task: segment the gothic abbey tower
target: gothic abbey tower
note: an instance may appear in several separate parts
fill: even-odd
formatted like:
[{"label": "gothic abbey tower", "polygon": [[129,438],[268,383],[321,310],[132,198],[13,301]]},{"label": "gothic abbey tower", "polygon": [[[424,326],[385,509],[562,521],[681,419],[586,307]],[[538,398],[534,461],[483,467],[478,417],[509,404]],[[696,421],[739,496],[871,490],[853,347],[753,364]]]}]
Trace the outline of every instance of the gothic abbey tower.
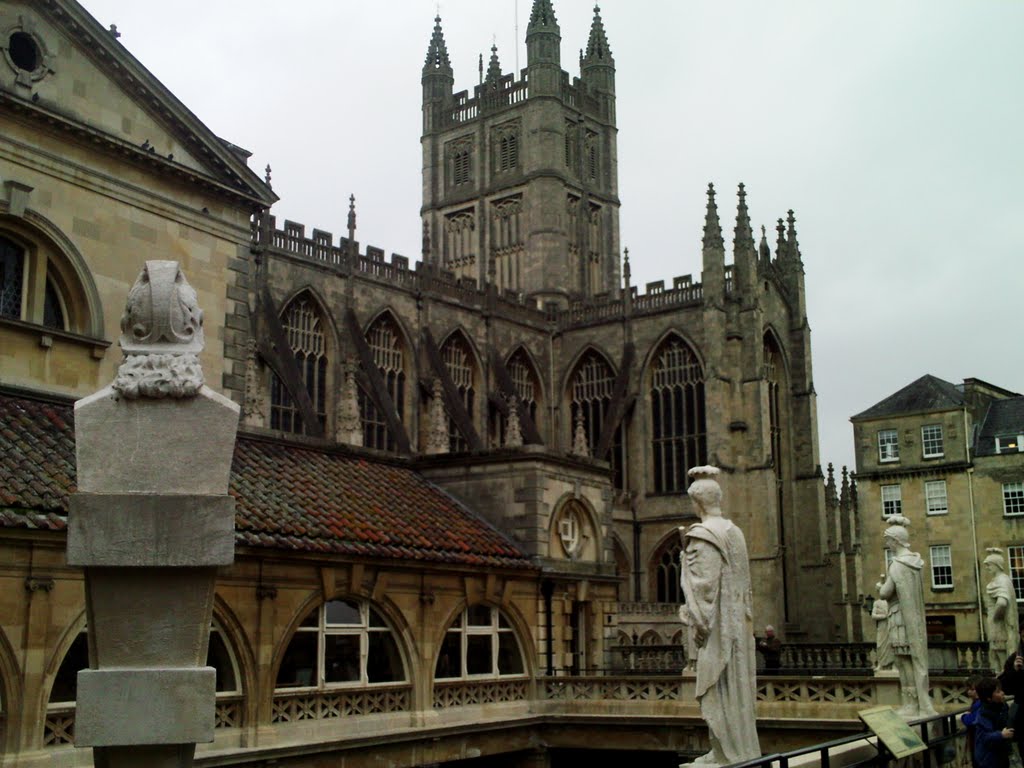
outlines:
[{"label": "gothic abbey tower", "polygon": [[[793,211],[778,219],[773,250],[764,227],[756,245],[743,185],[738,186],[731,264],[727,264],[715,190],[709,186],[699,282],[688,275],[648,285],[644,295],[630,284],[628,257],[621,261],[617,175],[615,63],[598,7],[574,78],[561,68],[561,31],[551,0],[534,0],[526,33],[527,63],[520,73],[503,74],[495,47],[473,90],[453,93],[454,78],[440,17],[436,18],[423,69],[423,262],[455,280],[553,314],[559,327],[535,353],[554,367],[540,376],[551,407],[538,417],[551,431],[545,442],[567,452],[583,445],[593,457],[610,462],[618,564],[630,563],[633,599],[675,600],[675,526],[691,513],[685,492],[687,468],[708,460],[726,469],[733,514],[747,530],[760,597],[759,614],[789,627],[789,636],[847,637],[852,630],[855,596],[831,570],[848,556],[834,512],[826,509],[817,444],[816,409],[802,262]],[[836,614],[827,625],[809,625],[804,616]],[[506,344],[530,337],[518,329]]]},{"label": "gothic abbey tower", "polygon": [[526,35],[527,65],[520,73],[503,74],[495,46],[486,70],[472,92],[453,93],[454,77],[438,16],[423,70],[423,219],[430,262],[464,277],[524,295],[541,306],[551,301],[564,308],[569,299],[619,293],[620,282],[615,97],[615,65],[598,8],[595,13],[578,78],[572,78],[560,67],[561,32],[550,0],[533,4]]}]

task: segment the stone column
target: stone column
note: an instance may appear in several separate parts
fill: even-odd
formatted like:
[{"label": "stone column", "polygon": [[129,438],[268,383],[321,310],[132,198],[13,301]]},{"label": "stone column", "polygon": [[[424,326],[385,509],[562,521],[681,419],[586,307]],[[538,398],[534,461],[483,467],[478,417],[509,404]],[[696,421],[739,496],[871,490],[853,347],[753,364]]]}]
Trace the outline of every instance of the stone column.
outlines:
[{"label": "stone column", "polygon": [[148,261],[128,296],[120,341],[125,357],[112,384],[75,403],[78,492],[72,496],[67,541],[67,563],[84,567],[91,668],[79,672],[76,720],[76,747],[93,747],[96,766],[164,768],[192,766],[196,742],[213,742],[215,710],[215,670],[205,666],[217,567],[232,563],[234,503],[227,491],[240,407],[204,385],[198,355],[203,346],[202,314],[194,292],[174,261]]}]

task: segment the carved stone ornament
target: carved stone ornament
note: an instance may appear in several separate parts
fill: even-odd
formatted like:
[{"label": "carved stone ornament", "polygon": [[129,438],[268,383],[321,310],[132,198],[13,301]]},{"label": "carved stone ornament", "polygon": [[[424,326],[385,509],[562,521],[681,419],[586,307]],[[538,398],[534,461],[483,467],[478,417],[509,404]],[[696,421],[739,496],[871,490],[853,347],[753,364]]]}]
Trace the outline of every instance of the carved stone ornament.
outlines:
[{"label": "carved stone ornament", "polygon": [[242,413],[246,424],[262,426],[265,419],[261,390],[255,339],[251,338],[247,340],[247,354],[245,374],[245,387]]},{"label": "carved stone ornament", "polygon": [[129,400],[141,397],[161,398],[166,397],[182,398],[194,396],[203,385],[203,376],[198,356],[204,345],[202,322],[203,313],[198,306],[196,293],[188,283],[176,261],[148,261],[129,293],[121,323],[122,333],[119,342],[125,355],[112,387]]},{"label": "carved stone ornament", "polygon": [[357,365],[353,359],[346,359],[343,364],[343,384],[338,406],[337,423],[337,435],[339,441],[352,444],[360,444],[362,436],[362,426],[359,409],[358,396],[358,385],[355,377]]},{"label": "carved stone ornament", "polygon": [[434,378],[432,386],[432,393],[428,413],[429,423],[426,453],[431,454],[447,453],[449,449],[448,419],[443,399],[441,380]]},{"label": "carved stone ornament", "polygon": [[519,416],[518,397],[512,394],[507,400],[509,411],[504,438],[504,443],[505,447],[519,447],[523,445],[523,440]]},{"label": "carved stone ornament", "polygon": [[572,454],[588,458],[590,457],[590,451],[582,413],[582,409],[579,409],[576,416],[573,438]]}]

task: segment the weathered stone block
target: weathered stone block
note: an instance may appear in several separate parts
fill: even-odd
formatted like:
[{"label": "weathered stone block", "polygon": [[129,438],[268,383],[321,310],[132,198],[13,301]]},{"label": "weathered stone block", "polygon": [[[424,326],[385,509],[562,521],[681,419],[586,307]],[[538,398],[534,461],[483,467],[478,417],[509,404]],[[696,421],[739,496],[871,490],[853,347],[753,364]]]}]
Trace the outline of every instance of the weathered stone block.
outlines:
[{"label": "weathered stone block", "polygon": [[213,741],[215,712],[215,670],[211,667],[187,669],[144,669],[82,670],[78,673],[77,708],[75,727],[75,746],[104,746],[166,744]]},{"label": "weathered stone block", "polygon": [[234,499],[228,496],[201,495],[96,494],[80,493],[71,496],[67,550],[68,565],[81,566],[145,566],[164,567],[229,565],[233,560]]}]

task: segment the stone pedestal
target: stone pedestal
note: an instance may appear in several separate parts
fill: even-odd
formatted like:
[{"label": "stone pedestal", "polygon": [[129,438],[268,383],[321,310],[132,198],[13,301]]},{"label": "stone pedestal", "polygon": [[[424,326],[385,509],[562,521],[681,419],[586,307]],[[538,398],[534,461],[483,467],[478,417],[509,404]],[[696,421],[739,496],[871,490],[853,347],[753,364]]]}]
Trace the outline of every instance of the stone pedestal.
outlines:
[{"label": "stone pedestal", "polygon": [[202,346],[201,313],[194,305],[194,295],[174,262],[150,262],[131,294],[122,324],[125,360],[114,383],[75,404],[78,492],[71,497],[67,550],[68,564],[84,567],[91,668],[79,672],[75,735],[76,747],[94,747],[95,763],[106,768],[137,766],[177,768],[192,765],[196,742],[213,742],[215,715],[215,669],[206,666],[216,569],[233,561],[234,501],[226,494],[240,407],[203,385],[196,353]]}]

